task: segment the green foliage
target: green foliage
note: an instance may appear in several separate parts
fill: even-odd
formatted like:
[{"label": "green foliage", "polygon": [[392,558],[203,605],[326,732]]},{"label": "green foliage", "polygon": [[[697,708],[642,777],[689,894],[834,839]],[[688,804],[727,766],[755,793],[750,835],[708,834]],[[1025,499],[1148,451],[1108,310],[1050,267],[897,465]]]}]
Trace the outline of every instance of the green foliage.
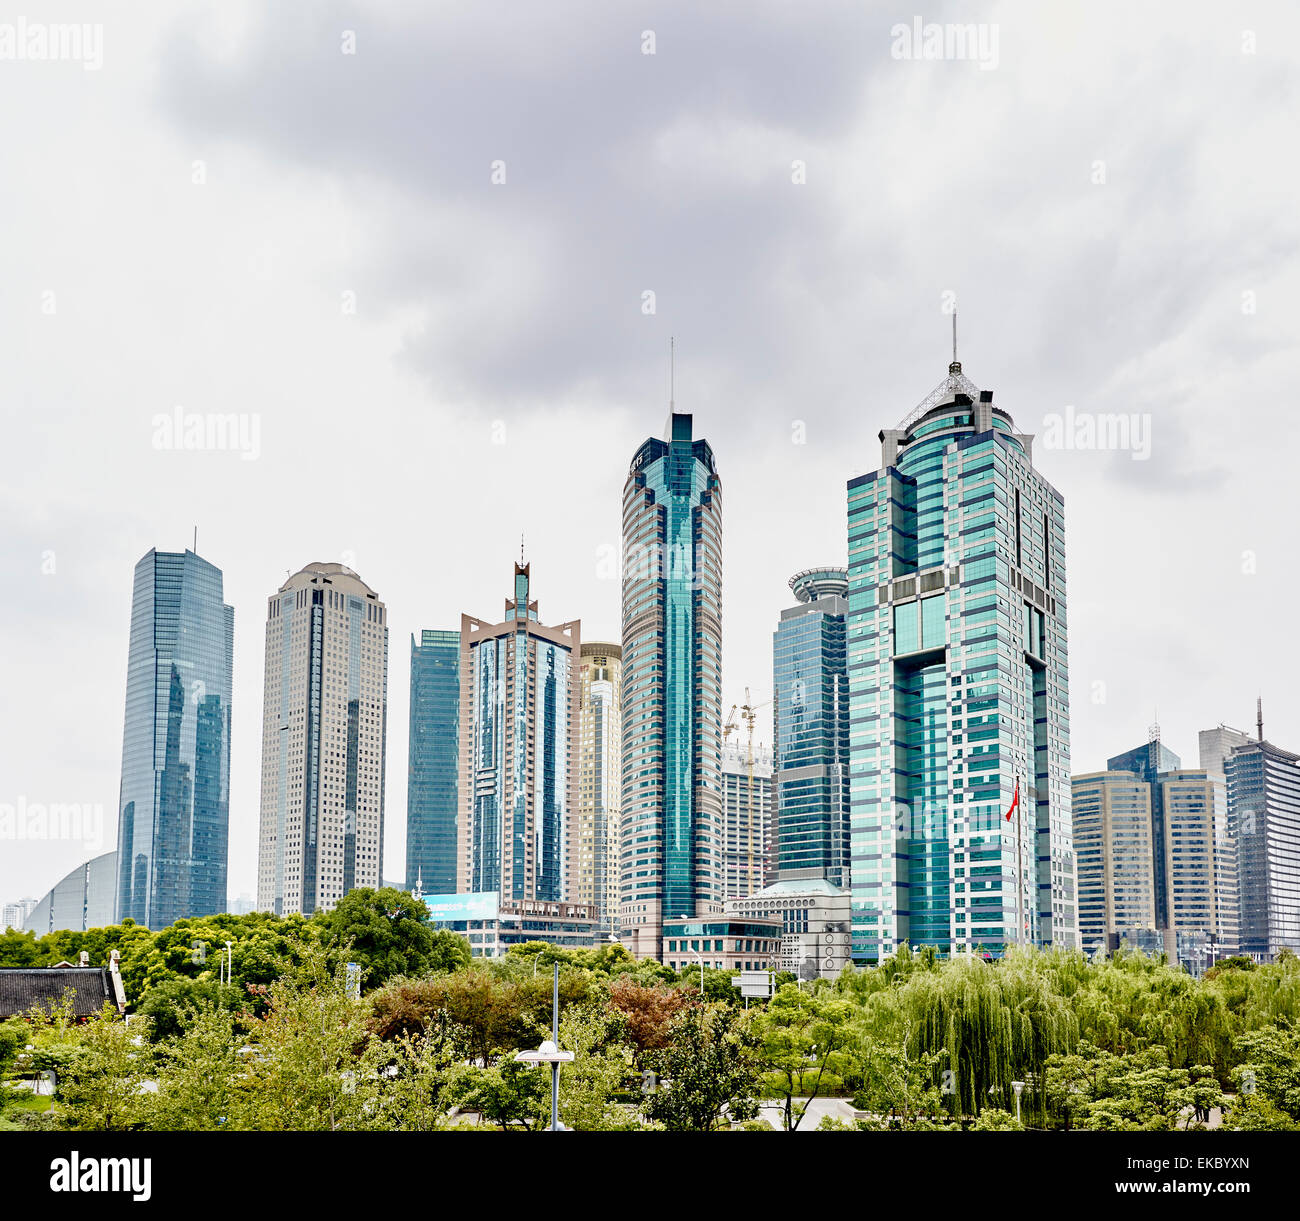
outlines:
[{"label": "green foliage", "polygon": [[782,1101],[782,1125],[787,1132],[797,1130],[806,1113],[808,1101],[796,1102],[797,1096],[809,1100],[840,1086],[840,1078],[850,1063],[852,1006],[831,994],[806,993],[790,982],[779,989],[767,1007],[755,1016],[754,1028],[762,1043],[762,1058],[766,1069],[763,1080],[765,1093]]},{"label": "green foliage", "polygon": [[55,1114],[59,1127],[79,1131],[131,1131],[147,1126],[150,1103],[144,1088],[151,1062],[142,1029],[145,1023],[126,1024],[114,1006],[106,1003],[101,1011],[91,1017],[79,1032],[74,1054],[66,1060],[58,1085],[59,1106]]},{"label": "green foliage", "polygon": [[166,981],[149,988],[140,1004],[135,1007],[135,1016],[149,1019],[149,1038],[156,1043],[176,1038],[185,1032],[197,1012],[214,1007],[233,1013],[243,1012],[250,1004],[250,998],[244,990],[209,979],[180,978]]},{"label": "green foliage", "polygon": [[761,1087],[760,1041],[745,1013],[723,1007],[692,1006],[673,1022],[668,1046],[650,1057],[658,1086],[647,1095],[644,1106],[646,1117],[670,1131],[710,1131],[755,1117],[759,1111],[754,1099]]},{"label": "green foliage", "polygon": [[453,934],[436,932],[427,922],[428,907],[405,892],[389,887],[377,890],[361,887],[346,893],[332,911],[312,917],[321,932],[322,943],[339,959],[361,964],[365,986],[374,988],[397,976],[419,976],[435,970],[453,970],[469,965],[470,955],[468,941]]},{"label": "green foliage", "polygon": [[479,1112],[485,1120],[507,1130],[513,1126],[532,1130],[544,1125],[540,1117],[544,1110],[549,1118],[550,1070],[540,1066],[529,1066],[511,1059],[487,1068],[475,1066],[461,1079],[458,1095],[461,1109]]}]

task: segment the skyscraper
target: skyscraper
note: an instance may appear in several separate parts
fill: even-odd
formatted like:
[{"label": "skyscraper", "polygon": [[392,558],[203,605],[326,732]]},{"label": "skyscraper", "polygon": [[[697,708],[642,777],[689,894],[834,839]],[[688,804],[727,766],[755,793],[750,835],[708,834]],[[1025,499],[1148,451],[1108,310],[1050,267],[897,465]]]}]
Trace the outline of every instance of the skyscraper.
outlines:
[{"label": "skyscraper", "polygon": [[1146,744],[1108,759],[1106,771],[1077,776],[1072,779],[1074,839],[1079,899],[1079,924],[1084,950],[1114,950],[1124,942],[1148,952],[1164,951],[1198,973],[1220,955],[1216,857],[1214,784],[1206,770],[1183,769],[1179,757],[1154,736]]},{"label": "skyscraper", "polygon": [[904,944],[936,946],[942,954],[984,950],[996,955],[1017,944],[1075,945],[1074,851],[1071,846],[1063,499],[1032,466],[1032,439],[965,376],[955,358],[945,379],[897,428],[881,431],[882,468],[848,482],[850,739],[854,958],[877,962]]},{"label": "skyscraper", "polygon": [[312,562],[290,578],[269,598],[265,640],[265,677],[258,888],[258,909],[283,914],[331,910],[354,887],[380,887],[382,874],[388,635],[386,607],[354,571],[337,563]]},{"label": "skyscraper", "polygon": [[722,870],[724,900],[752,896],[763,890],[767,880],[772,820],[772,755],[759,746],[750,751],[737,746],[725,746],[722,753],[723,809]]},{"label": "skyscraper", "polygon": [[638,956],[662,956],[663,921],[715,910],[723,897],[720,860],[722,707],[721,700],[721,483],[709,442],[693,439],[692,415],[670,411],[666,439],[647,439],[633,457],[623,494],[623,571],[622,590],[623,720],[621,876],[621,924],[625,944]]},{"label": "skyscraper", "polygon": [[538,622],[538,602],[530,600],[530,564],[514,565],[514,596],[506,600],[504,621],[495,624],[462,614],[460,636],[460,753],[457,892],[496,893],[504,900],[573,901],[578,854],[577,823],[580,622],[571,620],[551,629]]},{"label": "skyscraper", "polygon": [[1237,847],[1240,905],[1239,952],[1262,961],[1272,961],[1284,946],[1300,954],[1300,755],[1281,749],[1262,738],[1262,719],[1259,739],[1234,747],[1225,764],[1230,826]]},{"label": "skyscraper", "polygon": [[1129,771],[1082,774],[1073,778],[1073,833],[1077,864],[1078,926],[1082,947],[1088,954],[1110,952],[1124,943],[1147,952],[1164,948],[1157,929],[1153,834],[1150,785]]},{"label": "skyscraper", "polygon": [[587,641],[581,645],[578,822],[579,859],[576,874],[576,901],[596,908],[598,936],[603,940],[618,931],[619,889],[619,843],[621,795],[621,701],[622,653],[620,644]]},{"label": "skyscraper", "polygon": [[1218,897],[1218,955],[1236,955],[1239,951],[1240,900],[1237,851],[1235,831],[1230,825],[1225,767],[1234,747],[1249,744],[1252,740],[1249,734],[1221,724],[1213,729],[1200,731],[1198,735],[1199,767],[1206,772],[1212,785],[1214,796],[1216,890]]},{"label": "skyscraper", "polygon": [[151,550],[135,565],[119,805],[116,913],[156,930],[182,918],[225,911],[226,902],[234,608],[224,603],[222,571],[190,550],[178,554]]},{"label": "skyscraper", "polygon": [[456,891],[459,706],[460,689],[459,670],[460,635],[455,631],[423,630],[419,644],[412,638],[411,651],[407,818],[406,885],[413,888],[418,882],[426,893],[443,894]]},{"label": "skyscraper", "polygon": [[776,737],[773,783],[776,810],[772,850],[772,880],[825,879],[838,886],[849,882],[849,692],[845,630],[848,610],[848,574],[846,568],[811,568],[795,575],[789,582],[799,604],[783,612],[773,638],[775,719]]}]

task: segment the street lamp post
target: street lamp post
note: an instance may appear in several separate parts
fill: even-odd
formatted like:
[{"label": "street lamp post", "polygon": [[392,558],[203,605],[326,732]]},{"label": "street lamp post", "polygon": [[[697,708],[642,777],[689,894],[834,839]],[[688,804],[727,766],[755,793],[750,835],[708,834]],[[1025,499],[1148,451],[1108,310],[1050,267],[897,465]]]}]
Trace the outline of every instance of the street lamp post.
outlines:
[{"label": "street lamp post", "polygon": [[558,1081],[560,1064],[574,1061],[574,1053],[560,1050],[558,1046],[558,1023],[559,1001],[558,995],[559,965],[557,960],[554,965],[553,994],[552,1037],[535,1050],[518,1052],[515,1057],[517,1061],[535,1064],[547,1063],[551,1064],[552,1082],[551,1131],[562,1131],[558,1114]]},{"label": "street lamp post", "polygon": [[1012,1081],[1012,1085],[1015,1097],[1016,1105],[1016,1114],[1017,1124],[1021,1123],[1021,1096],[1025,1086],[1025,1082],[1019,1081]]}]

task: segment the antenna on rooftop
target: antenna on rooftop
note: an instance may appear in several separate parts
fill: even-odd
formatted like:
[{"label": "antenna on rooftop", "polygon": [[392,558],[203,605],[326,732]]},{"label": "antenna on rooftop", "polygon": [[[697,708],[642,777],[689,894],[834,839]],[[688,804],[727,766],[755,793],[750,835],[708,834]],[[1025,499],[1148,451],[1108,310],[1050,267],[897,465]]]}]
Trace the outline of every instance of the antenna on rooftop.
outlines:
[{"label": "antenna on rooftop", "polygon": [[675,337],[670,337],[670,412],[674,410],[675,396]]}]

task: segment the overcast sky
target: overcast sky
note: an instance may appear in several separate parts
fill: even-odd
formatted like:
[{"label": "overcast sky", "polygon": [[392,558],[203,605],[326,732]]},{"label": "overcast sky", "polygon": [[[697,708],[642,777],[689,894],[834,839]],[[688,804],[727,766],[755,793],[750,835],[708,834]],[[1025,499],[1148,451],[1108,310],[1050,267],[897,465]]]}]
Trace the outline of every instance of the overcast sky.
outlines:
[{"label": "overcast sky", "polygon": [[[618,639],[620,587],[605,559],[618,544],[621,489],[633,450],[666,419],[669,336],[677,336],[676,401],[714,446],[723,482],[725,702],[771,697],[771,635],[795,570],[845,560],[845,481],[880,464],[879,429],[898,423],[946,374],[954,298],[964,371],[1038,439],[1034,463],[1066,498],[1073,769],[1079,773],[1144,740],[1157,711],[1166,744],[1196,765],[1196,730],[1224,722],[1248,729],[1261,691],[1269,738],[1300,750],[1297,674],[1297,118],[1300,23],[1293,4],[915,4],[401,3],[22,5],[25,23],[101,21],[100,62],[17,58],[15,6],[0,9],[0,112],[4,117],[0,540],[0,803],[78,802],[105,808],[104,843],[0,841],[0,901],[42,894],[80,859],[115,846],[132,567],[149,548],[198,551],[221,568],[236,612],[230,894],[255,891],[265,598],[309,560],[352,565],[390,607],[386,877],[403,879],[410,633],[500,615],[523,530],[543,622],[581,618],[584,639]],[[157,449],[154,417],[175,412],[248,415],[244,450]],[[1111,414],[1139,417],[1127,448],[1047,448],[1048,430]],[[972,56],[933,59],[894,26],[981,22]]]}]

